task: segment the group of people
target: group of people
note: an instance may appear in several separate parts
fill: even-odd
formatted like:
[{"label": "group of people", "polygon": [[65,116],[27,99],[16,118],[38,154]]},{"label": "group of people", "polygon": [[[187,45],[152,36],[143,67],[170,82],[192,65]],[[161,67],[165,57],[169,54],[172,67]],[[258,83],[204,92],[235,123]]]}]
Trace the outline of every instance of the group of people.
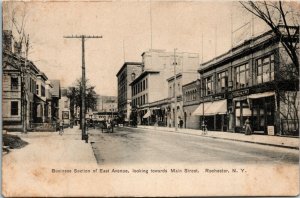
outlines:
[{"label": "group of people", "polygon": [[[245,125],[244,123],[243,130],[245,131],[245,135],[251,135],[252,133],[252,131],[249,118],[248,116],[246,120],[245,121]],[[181,117],[178,117],[178,126],[179,128],[183,128],[183,121]],[[204,123],[203,122],[202,127],[207,127],[207,125],[208,124]]]}]

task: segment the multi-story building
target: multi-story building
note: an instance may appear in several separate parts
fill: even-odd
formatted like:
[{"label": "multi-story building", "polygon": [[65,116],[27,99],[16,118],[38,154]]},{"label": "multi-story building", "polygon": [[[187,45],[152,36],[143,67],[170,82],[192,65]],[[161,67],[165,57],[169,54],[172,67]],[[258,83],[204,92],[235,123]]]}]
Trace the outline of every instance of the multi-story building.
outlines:
[{"label": "multi-story building", "polygon": [[141,63],[137,62],[125,62],[121,68],[116,75],[118,79],[118,113],[122,120],[126,122],[128,122],[131,111],[131,99],[132,95],[131,88],[129,85],[136,77],[140,75],[142,69],[141,67]]},{"label": "multi-story building", "polygon": [[[192,72],[187,72],[183,71],[183,72],[177,74],[176,77],[176,86],[175,83],[174,76],[173,76],[168,79],[167,78],[168,86],[168,95],[170,111],[168,115],[168,126],[175,126],[175,116],[177,116],[177,125],[179,121],[179,120],[183,120],[183,123],[185,126],[186,120],[184,117],[183,106],[183,94],[182,85],[186,84],[197,79],[198,75],[198,73],[194,71]],[[177,107],[175,107],[175,93],[177,97],[177,99],[176,103]],[[196,60],[194,64],[198,64]],[[177,111],[176,115],[175,111]]]},{"label": "multi-story building", "polygon": [[61,91],[60,80],[50,80],[51,86],[52,84],[51,95],[52,99],[51,100],[51,113],[52,121],[58,121],[60,119],[59,114],[59,101],[61,98]]},{"label": "multi-story building", "polygon": [[[193,114],[205,119],[208,129],[213,130],[217,130],[241,132],[247,118],[249,117],[253,132],[272,135],[276,134],[283,135],[298,135],[299,125],[299,82],[297,73],[295,67],[281,43],[279,38],[274,35],[271,30],[261,35],[253,38],[233,48],[228,52],[209,61],[201,65],[199,71],[201,78],[202,86],[200,104]],[[297,34],[293,41],[298,42],[299,34]],[[299,27],[290,27],[296,29]],[[288,39],[284,37],[280,39]]]},{"label": "multi-story building", "polygon": [[12,47],[13,40],[12,32],[4,30],[3,33],[3,60],[2,64],[3,78],[3,128],[10,131],[14,130],[17,131],[24,131],[30,130],[35,127],[37,123],[42,123],[51,121],[46,114],[45,108],[49,108],[47,98],[45,93],[45,89],[47,78],[47,76],[38,69],[33,62],[22,57],[20,45],[15,45],[14,53]]},{"label": "multi-story building", "polygon": [[[191,81],[197,78],[197,70],[199,63],[199,57],[197,53],[175,52],[167,52],[164,50],[150,50],[142,54],[142,73],[130,84],[132,88],[132,106],[137,109],[138,121],[139,124],[155,124],[163,126],[174,126],[174,113],[170,113],[175,111],[175,96],[170,94],[170,86],[175,88],[174,83],[175,72],[178,78],[176,84],[179,84],[179,88],[177,96],[179,99],[182,94],[181,86],[183,82]],[[178,101],[179,109],[182,109],[182,102]]]},{"label": "multi-story building", "polygon": [[198,107],[200,103],[200,87],[201,89],[200,82],[202,82],[198,79],[196,80],[191,82],[183,85],[182,87],[183,97],[183,103],[184,119],[183,117],[184,123],[184,128],[199,129],[201,128],[200,120],[200,116],[198,115],[192,115],[193,113]]},{"label": "multi-story building", "polygon": [[48,106],[46,98],[46,82],[48,79],[46,75],[42,72],[39,72],[39,74],[37,74],[36,89],[36,93],[37,99],[35,103],[35,107],[36,111],[35,110],[34,115],[33,122],[36,123],[42,123],[46,121],[48,119],[46,118],[47,114]]},{"label": "multi-story building", "polygon": [[109,96],[97,95],[97,101],[96,112],[90,111],[89,112],[86,116],[88,118],[90,117],[97,120],[107,120],[116,119],[118,116],[118,97],[116,96]]},{"label": "multi-story building", "polygon": [[68,94],[68,90],[67,88],[61,87],[61,97],[59,101],[59,119],[63,122],[65,126],[69,126],[70,124],[71,115],[70,114],[70,100],[67,95]]},{"label": "multi-story building", "polygon": [[118,105],[117,101],[119,99],[115,96],[111,96],[97,95],[97,104],[96,108],[97,112],[118,112]]},{"label": "multi-story building", "polygon": [[51,116],[52,110],[51,111],[52,103],[52,92],[51,92],[53,87],[49,80],[46,83],[46,88],[45,86],[46,92],[46,101],[45,114],[45,118],[46,122],[52,122],[52,114]]}]

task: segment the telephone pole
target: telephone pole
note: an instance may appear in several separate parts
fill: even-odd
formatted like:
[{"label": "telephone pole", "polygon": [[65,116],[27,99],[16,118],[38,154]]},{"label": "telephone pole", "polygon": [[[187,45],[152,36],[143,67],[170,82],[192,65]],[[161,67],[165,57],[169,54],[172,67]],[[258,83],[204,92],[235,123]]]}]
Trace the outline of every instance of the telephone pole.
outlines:
[{"label": "telephone pole", "polygon": [[98,38],[102,38],[102,36],[96,36],[78,35],[72,36],[74,35],[70,36],[64,36],[64,38],[70,38],[81,39],[82,43],[82,94],[81,92],[82,108],[81,112],[82,118],[81,122],[82,136],[82,140],[85,140],[87,144],[88,140],[88,135],[86,130],[85,113],[85,98],[86,90],[85,65],[85,40],[88,38],[92,38],[96,39]]},{"label": "telephone pole", "polygon": [[176,57],[176,50],[177,50],[175,47],[174,52],[174,63],[173,61],[174,69],[174,96],[175,102],[174,100],[175,105],[175,109],[174,107],[175,113],[174,111],[175,115],[174,113],[175,117],[174,119],[175,123],[175,131],[179,130],[178,129],[177,113],[177,89],[176,84],[177,86],[176,77],[176,68],[177,64]]}]

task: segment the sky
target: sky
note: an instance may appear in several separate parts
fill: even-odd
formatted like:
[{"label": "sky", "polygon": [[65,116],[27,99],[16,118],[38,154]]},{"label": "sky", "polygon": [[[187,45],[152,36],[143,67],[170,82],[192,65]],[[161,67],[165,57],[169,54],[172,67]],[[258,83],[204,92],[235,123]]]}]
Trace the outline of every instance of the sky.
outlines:
[{"label": "sky", "polygon": [[[22,21],[22,14],[26,12],[25,19],[26,23],[25,28],[26,33],[29,34],[31,47],[29,53],[29,59],[33,61],[39,69],[45,73],[49,79],[61,79],[61,85],[65,87],[72,85],[81,75],[82,56],[81,39],[67,39],[63,36],[78,35],[96,35],[104,37],[99,39],[86,39],[85,46],[86,75],[90,84],[96,86],[95,91],[101,95],[117,95],[117,81],[116,74],[125,61],[132,62],[142,62],[141,54],[150,49],[152,39],[152,49],[163,49],[172,52],[176,47],[178,52],[187,52],[198,53],[206,61],[229,50],[231,46],[231,32],[251,21],[251,15],[242,9],[238,2],[222,1],[156,1],[118,1],[62,2],[47,1],[33,2],[3,2],[3,29],[11,29],[12,25],[11,21],[12,11],[15,10],[18,23]],[[234,42],[244,37],[240,35],[250,36],[250,25],[246,26],[233,34]],[[268,30],[261,22],[255,20],[255,29],[256,33]],[[201,51],[203,42],[203,52]]]}]

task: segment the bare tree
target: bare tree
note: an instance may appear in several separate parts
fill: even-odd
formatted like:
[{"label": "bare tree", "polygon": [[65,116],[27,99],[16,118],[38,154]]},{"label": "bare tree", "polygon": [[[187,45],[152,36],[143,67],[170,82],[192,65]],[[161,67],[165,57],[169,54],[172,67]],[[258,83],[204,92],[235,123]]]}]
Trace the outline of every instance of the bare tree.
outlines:
[{"label": "bare tree", "polygon": [[295,71],[298,77],[299,73],[299,58],[298,60],[299,52],[297,51],[298,47],[299,39],[299,9],[297,9],[298,4],[292,4],[291,2],[273,1],[240,1],[240,4],[248,11],[257,17],[262,20],[270,27],[273,32],[280,40],[289,57],[290,57],[295,67]]},{"label": "bare tree", "polygon": [[[280,103],[280,108],[278,112],[281,118],[281,131],[284,134],[297,134],[299,127],[299,102],[296,97],[299,95],[298,91],[299,65],[299,51],[298,53],[299,45],[299,8],[299,4],[295,4],[291,2],[273,1],[240,1],[240,3],[243,7],[245,9],[263,21],[272,31],[275,36],[280,42],[283,48],[280,48],[279,56],[280,62],[279,71],[275,82],[274,83],[275,87]],[[290,87],[295,87],[295,91],[284,91],[287,82]]]},{"label": "bare tree", "polygon": [[[30,46],[29,38],[29,34],[26,34],[25,28],[26,26],[26,12],[25,8],[22,10],[15,8],[12,10],[11,19],[11,30],[13,33],[13,37],[15,50],[15,54],[19,60],[19,66],[21,73],[21,113],[23,124],[23,132],[27,132],[27,108],[28,92],[26,82],[28,71],[29,71],[27,67],[28,61],[28,54]],[[22,51],[24,48],[25,57],[22,57]],[[18,14],[17,11],[21,11]]]}]

